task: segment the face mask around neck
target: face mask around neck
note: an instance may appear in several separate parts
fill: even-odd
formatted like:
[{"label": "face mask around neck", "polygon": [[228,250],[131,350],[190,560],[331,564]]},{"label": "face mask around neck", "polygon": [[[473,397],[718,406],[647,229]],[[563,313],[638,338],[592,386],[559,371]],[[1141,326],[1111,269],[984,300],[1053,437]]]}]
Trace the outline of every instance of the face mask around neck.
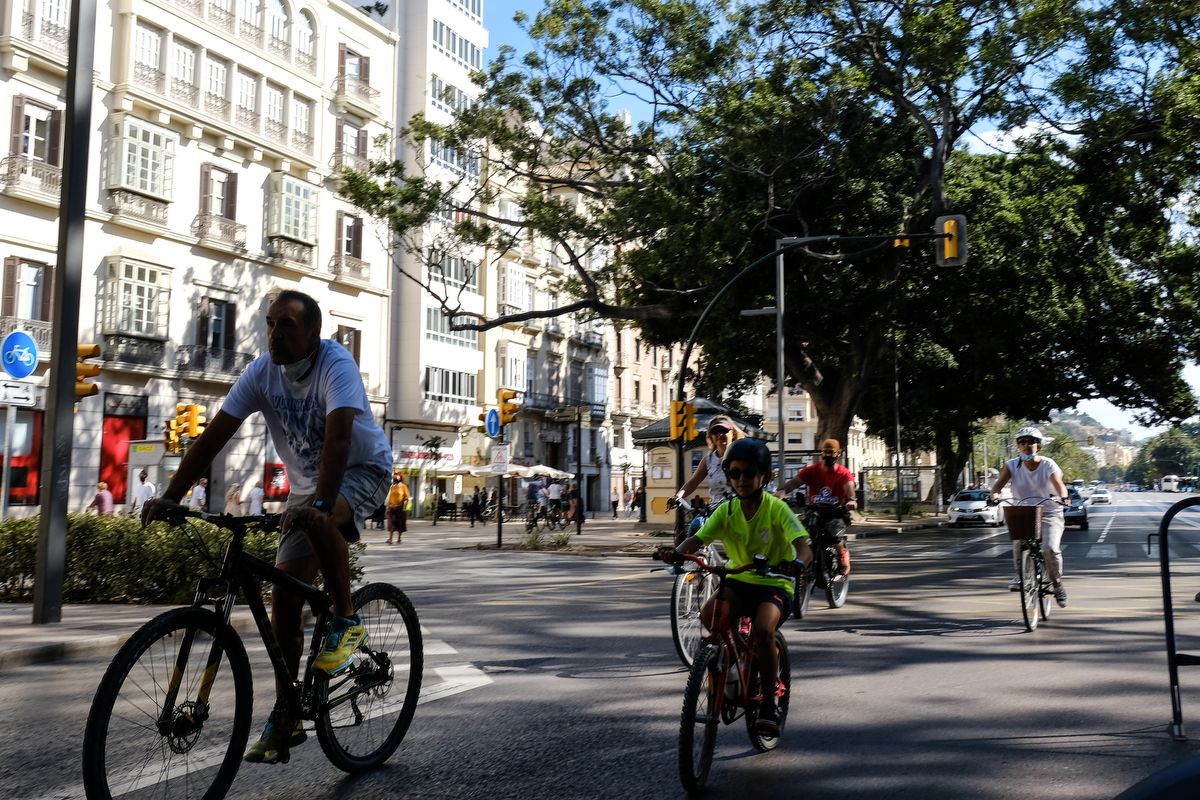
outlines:
[{"label": "face mask around neck", "polygon": [[319,349],[318,347],[309,355],[293,363],[281,365],[284,376],[290,380],[294,381],[299,380],[306,376],[313,368]]}]

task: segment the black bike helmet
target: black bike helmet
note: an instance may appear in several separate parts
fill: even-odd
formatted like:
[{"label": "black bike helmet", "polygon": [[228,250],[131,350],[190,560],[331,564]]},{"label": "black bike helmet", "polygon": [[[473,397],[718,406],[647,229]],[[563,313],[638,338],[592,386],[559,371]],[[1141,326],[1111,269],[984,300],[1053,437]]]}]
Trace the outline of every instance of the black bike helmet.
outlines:
[{"label": "black bike helmet", "polygon": [[731,463],[736,460],[752,463],[757,467],[759,472],[765,476],[767,481],[770,481],[772,459],[771,452],[764,441],[754,438],[743,438],[735,441],[727,448],[722,464],[723,470],[728,470]]}]

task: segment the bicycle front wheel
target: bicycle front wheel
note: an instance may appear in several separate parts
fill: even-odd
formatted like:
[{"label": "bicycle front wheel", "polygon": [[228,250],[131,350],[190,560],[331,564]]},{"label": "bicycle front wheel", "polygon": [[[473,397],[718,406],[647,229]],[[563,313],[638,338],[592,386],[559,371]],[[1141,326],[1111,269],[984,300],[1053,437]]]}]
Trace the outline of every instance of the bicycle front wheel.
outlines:
[{"label": "bicycle front wheel", "polygon": [[707,645],[697,655],[691,669],[686,687],[682,711],[678,746],[679,772],[683,787],[690,793],[699,791],[704,787],[711,765],[720,718],[716,694],[720,669],[720,651],[716,645]]},{"label": "bicycle front wheel", "polygon": [[1036,581],[1039,588],[1038,599],[1039,612],[1042,621],[1049,621],[1053,604],[1053,590],[1048,577],[1046,564],[1043,559],[1035,558]]},{"label": "bicycle front wheel", "polygon": [[170,610],[149,621],[122,646],[106,670],[94,697],[85,729],[83,747],[83,780],[88,800],[117,797],[215,800],[225,796],[238,770],[249,733],[252,708],[252,673],[242,640],[210,610],[190,607]]},{"label": "bicycle front wheel", "polygon": [[675,576],[671,601],[671,617],[673,641],[679,658],[685,666],[690,667],[693,663],[695,653],[704,634],[704,630],[700,615],[701,609],[713,593],[714,581],[710,574],[699,571],[688,571]]},{"label": "bicycle front wheel", "polygon": [[411,723],[420,692],[423,667],[423,645],[417,615],[410,601],[400,590],[390,584],[374,583],[360,588],[352,598],[355,612],[361,615],[368,638],[354,655],[351,665],[344,671],[330,677],[316,718],[316,732],[322,749],[333,764],[346,772],[359,773],[379,766],[398,748]]},{"label": "bicycle front wheel", "polygon": [[1039,622],[1039,581],[1035,565],[1035,559],[1027,547],[1022,549],[1019,561],[1019,568],[1021,608],[1026,629],[1030,632],[1036,630]]}]

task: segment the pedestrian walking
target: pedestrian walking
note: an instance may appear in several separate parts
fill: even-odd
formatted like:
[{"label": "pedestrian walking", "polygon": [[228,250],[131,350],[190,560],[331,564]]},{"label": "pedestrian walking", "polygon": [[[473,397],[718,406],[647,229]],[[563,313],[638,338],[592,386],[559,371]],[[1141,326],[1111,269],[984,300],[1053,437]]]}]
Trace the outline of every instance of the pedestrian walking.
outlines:
[{"label": "pedestrian walking", "polygon": [[635,505],[635,494],[631,486],[626,485],[623,497],[623,501],[625,512],[625,518],[629,519],[632,515]]},{"label": "pedestrian walking", "polygon": [[403,534],[406,530],[406,520],[407,504],[411,495],[409,490],[404,482],[403,475],[395,472],[387,500],[387,508],[388,544],[393,544],[393,533],[396,543],[400,543]]},{"label": "pedestrian walking", "polygon": [[156,496],[156,488],[154,484],[148,480],[148,471],[144,469],[139,472],[139,485],[133,489],[133,498],[130,513],[133,516],[140,516],[141,510],[146,502]]},{"label": "pedestrian walking", "polygon": [[619,489],[615,483],[610,487],[610,499],[612,515],[613,520],[618,518],[618,509],[620,502],[620,494]]},{"label": "pedestrian walking", "polygon": [[247,513],[251,515],[260,515],[263,513],[265,492],[264,493],[263,482],[258,480],[248,494],[246,501],[247,505]]},{"label": "pedestrian walking", "polygon": [[200,478],[194,486],[192,490],[190,505],[194,510],[204,512],[207,508],[207,490],[208,480],[205,478]]},{"label": "pedestrian walking", "polygon": [[234,483],[230,485],[225,497],[225,513],[234,516],[242,516],[244,512],[241,500],[241,483]]},{"label": "pedestrian walking", "polygon": [[102,481],[97,484],[97,491],[92,501],[85,510],[95,508],[98,515],[103,516],[113,516],[114,510],[114,501],[113,496],[106,482]]}]

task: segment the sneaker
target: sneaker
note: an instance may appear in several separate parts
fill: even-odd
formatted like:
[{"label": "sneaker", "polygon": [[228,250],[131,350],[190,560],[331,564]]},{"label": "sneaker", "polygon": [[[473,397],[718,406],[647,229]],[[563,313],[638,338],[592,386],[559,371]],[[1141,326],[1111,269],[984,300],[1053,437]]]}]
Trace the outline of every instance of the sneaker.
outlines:
[{"label": "sneaker", "polygon": [[[285,764],[291,755],[281,757],[281,736],[274,725],[281,706],[277,703],[276,710],[272,712],[264,728],[260,739],[249,747],[244,757],[245,762],[274,764],[282,760]],[[307,735],[303,728],[301,721],[297,720],[292,728],[291,732],[287,739],[286,749],[293,748],[306,741]]]},{"label": "sneaker", "polygon": [[360,616],[356,615],[350,618],[336,617],[332,623],[323,648],[313,661],[313,669],[332,675],[350,665],[353,654],[368,638]]},{"label": "sneaker", "polygon": [[757,718],[755,722],[755,730],[760,736],[777,737],[780,735],[779,717],[777,705],[774,703],[767,703],[765,702],[760,705]]},{"label": "sneaker", "polygon": [[1053,591],[1055,599],[1059,607],[1063,608],[1067,607],[1068,601],[1066,590],[1061,582],[1054,586]]},{"label": "sneaker", "polygon": [[1021,580],[1019,576],[1015,576],[1010,579],[1008,587],[1010,591],[1016,592],[1021,590]]}]

